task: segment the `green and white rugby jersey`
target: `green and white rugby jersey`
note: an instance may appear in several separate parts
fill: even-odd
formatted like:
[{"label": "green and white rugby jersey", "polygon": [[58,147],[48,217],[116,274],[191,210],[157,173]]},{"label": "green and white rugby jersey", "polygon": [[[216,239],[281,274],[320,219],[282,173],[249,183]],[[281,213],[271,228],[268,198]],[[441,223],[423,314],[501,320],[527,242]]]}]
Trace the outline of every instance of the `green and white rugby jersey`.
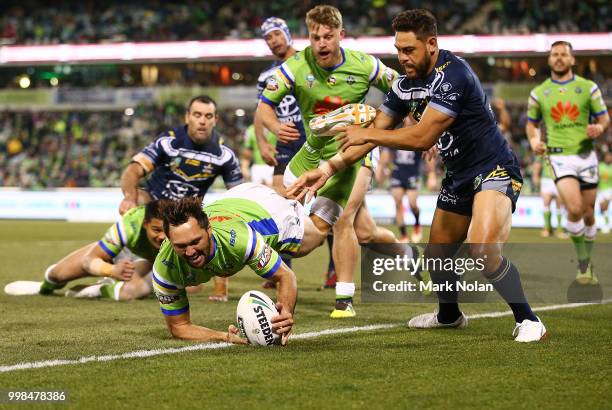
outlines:
[{"label": "green and white rugby jersey", "polygon": [[207,282],[214,276],[231,276],[247,265],[263,278],[269,278],[278,270],[282,261],[277,251],[291,251],[300,246],[299,242],[285,241],[279,244],[279,230],[270,214],[256,202],[238,198],[227,198],[218,200],[204,207],[212,228],[212,239],[213,253],[202,268],[193,268],[176,253],[168,240],[164,241],[153,266],[153,288],[159,300],[162,312],[166,315],[176,315],[186,312],[189,308],[185,287]]},{"label": "green and white rugby jersey", "polygon": [[145,206],[140,206],[131,209],[123,215],[122,219],[110,227],[105,234],[103,238],[98,241],[98,245],[110,256],[114,258],[119,254],[125,246],[133,253],[143,258],[153,261],[158,251],[150,242],[147,237],[146,232],[143,226],[145,214]]},{"label": "green and white rugby jersey", "polygon": [[596,117],[608,112],[600,90],[594,82],[576,75],[571,80],[564,82],[558,82],[549,78],[531,91],[528,106],[528,120],[538,124],[543,120],[546,127],[547,137],[547,145],[550,153],[566,155],[582,154],[591,151],[594,145],[594,141],[588,138],[586,132],[590,116]]},{"label": "green and white rugby jersey", "polygon": [[[261,155],[257,141],[254,125],[250,125],[245,132],[245,137],[243,147],[252,151],[253,153],[253,159],[252,161],[254,165],[266,165],[266,164]],[[276,145],[277,138],[275,134],[266,129],[265,130],[265,136],[269,143],[274,146]]]}]

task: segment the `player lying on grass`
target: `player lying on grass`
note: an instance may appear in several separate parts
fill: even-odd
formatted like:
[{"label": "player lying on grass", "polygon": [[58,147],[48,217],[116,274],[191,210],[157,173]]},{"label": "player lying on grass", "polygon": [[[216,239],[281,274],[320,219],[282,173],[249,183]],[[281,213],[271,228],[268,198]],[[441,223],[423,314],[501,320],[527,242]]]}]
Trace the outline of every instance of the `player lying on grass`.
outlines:
[{"label": "player lying on grass", "polygon": [[153,201],[144,206],[136,207],[125,213],[121,220],[110,227],[103,238],[96,242],[82,247],[47,268],[42,282],[26,281],[13,282],[5,288],[6,293],[16,295],[38,294],[49,295],[62,288],[70,281],[90,276],[98,276],[109,278],[95,285],[74,288],[66,295],[78,297],[105,297],[117,300],[128,300],[144,297],[151,293],[151,283],[150,272],[157,253],[165,237],[158,201]]},{"label": "player lying on grass", "polygon": [[160,307],[172,336],[181,339],[246,343],[238,334],[237,328],[231,325],[226,333],[195,325],[191,322],[186,287],[206,282],[215,276],[227,277],[235,274],[247,265],[261,277],[275,282],[276,286],[279,315],[272,319],[274,332],[282,335],[282,344],[286,344],[293,322],[293,316],[297,295],[297,286],[294,272],[282,262],[279,252],[295,257],[305,256],[324,241],[325,236],[304,213],[302,206],[299,202],[285,199],[270,188],[262,185],[246,183],[229,190],[219,199],[202,207],[198,198],[186,198],[176,201],[164,201],[162,208],[164,227],[168,240],[163,243],[153,268],[153,286],[160,303]]},{"label": "player lying on grass", "polygon": [[[533,312],[525,297],[517,268],[502,255],[502,248],[510,233],[513,211],[522,186],[522,179],[517,159],[498,129],[490,105],[477,77],[466,62],[449,51],[438,49],[436,20],[427,10],[411,10],[401,13],[394,18],[395,44],[400,62],[407,74],[394,83],[374,122],[374,128],[366,129],[355,126],[346,127],[337,137],[344,151],[315,169],[301,176],[294,186],[287,191],[289,195],[318,189],[333,175],[357,161],[377,145],[398,149],[426,151],[436,145],[447,169],[433,218],[426,255],[430,257],[453,257],[453,249],[465,241],[471,244],[472,257],[486,260],[484,273],[513,311],[516,323],[515,340],[521,342],[539,341],[546,336],[546,328]],[[438,291],[439,311],[414,317],[408,324],[410,328],[462,328],[467,326],[467,319],[459,309],[457,289],[453,285],[458,279],[455,273],[442,270],[430,272],[432,281],[442,286],[443,291]],[[408,113],[418,121],[417,125],[392,130]]]}]

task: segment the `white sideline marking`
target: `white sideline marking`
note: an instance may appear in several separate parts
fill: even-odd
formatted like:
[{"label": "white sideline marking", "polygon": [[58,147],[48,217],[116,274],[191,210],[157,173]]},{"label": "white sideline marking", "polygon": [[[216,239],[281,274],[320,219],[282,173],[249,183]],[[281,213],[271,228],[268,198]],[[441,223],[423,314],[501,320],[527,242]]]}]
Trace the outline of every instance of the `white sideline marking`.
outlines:
[{"label": "white sideline marking", "polygon": [[[93,362],[103,362],[126,359],[140,358],[195,351],[217,349],[234,346],[229,343],[202,343],[176,348],[165,348],[149,350],[144,350],[129,352],[121,354],[97,356],[88,356],[77,359],[69,360],[58,359],[34,362],[27,362],[10,365],[0,366],[0,373],[10,372],[20,370],[34,369],[59,366],[64,365],[81,364]],[[315,338],[321,336],[393,328],[404,326],[404,323],[395,323],[393,324],[382,324],[324,330],[320,331],[297,334],[290,336],[292,340],[306,339]],[[537,312],[581,307],[590,305],[607,304],[612,302],[612,299],[606,299],[598,303],[575,303],[551,305],[532,309]],[[512,315],[512,311],[498,311],[471,315],[467,317],[472,320],[483,318],[494,318]]]}]

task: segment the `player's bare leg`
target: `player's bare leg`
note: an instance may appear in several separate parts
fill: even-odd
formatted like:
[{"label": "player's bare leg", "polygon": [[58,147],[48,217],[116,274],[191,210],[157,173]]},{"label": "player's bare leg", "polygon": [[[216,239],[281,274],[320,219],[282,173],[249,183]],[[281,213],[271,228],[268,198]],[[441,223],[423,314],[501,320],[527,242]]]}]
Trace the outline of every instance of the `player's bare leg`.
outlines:
[{"label": "player's bare leg", "polygon": [[391,190],[391,195],[394,201],[395,205],[395,222],[399,230],[400,234],[400,242],[409,242],[408,235],[407,236],[406,226],[404,222],[404,213],[403,198],[406,191],[401,187],[392,187]]},{"label": "player's bare leg", "polygon": [[413,214],[415,219],[415,223],[413,229],[412,237],[411,238],[412,242],[420,242],[422,238],[422,234],[420,222],[420,210],[417,203],[418,195],[418,190],[414,189],[407,190],[407,196],[410,209]]},{"label": "player's bare leg", "polygon": [[544,211],[544,227],[541,232],[541,237],[550,237],[552,233],[551,213],[550,209],[551,203],[554,197],[552,193],[547,192],[543,192],[541,195],[543,201]]},{"label": "player's bare leg", "polygon": [[470,246],[471,258],[479,258],[484,261],[484,274],[498,292],[508,304],[514,315],[516,327],[512,335],[516,336],[515,340],[521,342],[530,342],[542,340],[547,336],[545,327],[534,314],[525,297],[518,270],[509,260],[502,255],[503,245],[508,239],[512,223],[512,204],[510,198],[500,192],[493,190],[485,190],[475,194],[473,208],[473,215],[467,239]]},{"label": "player's bare leg", "polygon": [[578,179],[570,177],[559,179],[556,183],[559,194],[567,211],[567,230],[576,250],[578,262],[578,271],[576,279],[579,284],[589,284],[593,279],[592,270],[590,266],[590,253],[593,241],[596,234],[596,227],[594,223],[594,218],[586,214],[586,210],[591,208],[591,204],[594,206],[595,189],[586,190],[581,192]]},{"label": "player's bare leg", "polygon": [[84,257],[92,247],[96,246],[96,243],[91,243],[76,250],[63,258],[55,264],[48,267],[44,274],[44,279],[40,287],[40,294],[51,294],[54,290],[63,288],[69,281],[89,276],[92,276],[84,270],[83,262]]}]

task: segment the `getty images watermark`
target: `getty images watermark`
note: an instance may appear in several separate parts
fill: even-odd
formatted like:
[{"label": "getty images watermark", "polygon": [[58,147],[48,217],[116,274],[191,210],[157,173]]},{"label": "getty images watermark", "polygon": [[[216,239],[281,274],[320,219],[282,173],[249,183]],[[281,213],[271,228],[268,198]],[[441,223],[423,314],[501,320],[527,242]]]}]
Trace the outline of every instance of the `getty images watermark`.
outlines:
[{"label": "getty images watermark", "polygon": [[[576,280],[578,267],[572,243],[558,244],[534,243],[453,245],[375,244],[362,245],[361,264],[361,294],[363,303],[438,303],[438,296],[444,297],[445,292],[458,292],[458,301],[463,302],[502,302],[494,285],[488,280],[487,268],[496,264],[489,262],[490,255],[499,259],[499,252],[488,252],[500,248],[503,256],[514,264],[520,273],[524,293],[516,293],[512,286],[504,291],[510,302],[519,303],[526,301],[536,303],[598,302],[612,293],[612,255],[607,248],[609,244],[596,244],[592,251],[591,264],[594,274],[594,280],[586,283]],[[473,251],[480,248],[480,252]]]}]

